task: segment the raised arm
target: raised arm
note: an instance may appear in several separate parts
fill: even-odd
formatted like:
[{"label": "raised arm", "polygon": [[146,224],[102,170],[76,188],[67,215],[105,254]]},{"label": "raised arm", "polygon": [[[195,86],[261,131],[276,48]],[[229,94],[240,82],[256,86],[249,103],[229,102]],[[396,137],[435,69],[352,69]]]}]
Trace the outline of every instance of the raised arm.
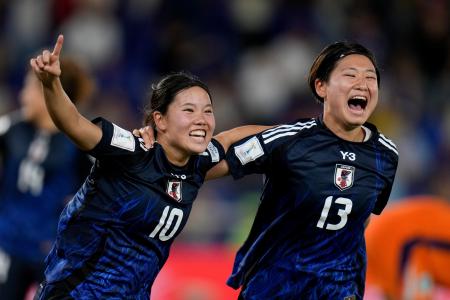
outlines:
[{"label": "raised arm", "polygon": [[30,64],[32,68],[42,84],[47,108],[52,119],[56,126],[70,138],[80,149],[85,151],[93,149],[101,139],[102,135],[102,130],[80,114],[75,106],[66,94],[63,88],[59,77],[62,71],[60,67],[60,61],[59,59],[64,40],[63,36],[59,35],[52,53],[45,49],[42,54],[30,60]]},{"label": "raised arm", "polygon": [[[220,142],[226,152],[228,148],[234,143],[244,138],[274,127],[275,126],[250,125],[244,125],[246,126],[237,127],[217,134],[214,138]],[[208,171],[205,180],[209,180],[218,178],[226,176],[229,174],[229,168],[226,160],[221,160],[218,164]]]}]

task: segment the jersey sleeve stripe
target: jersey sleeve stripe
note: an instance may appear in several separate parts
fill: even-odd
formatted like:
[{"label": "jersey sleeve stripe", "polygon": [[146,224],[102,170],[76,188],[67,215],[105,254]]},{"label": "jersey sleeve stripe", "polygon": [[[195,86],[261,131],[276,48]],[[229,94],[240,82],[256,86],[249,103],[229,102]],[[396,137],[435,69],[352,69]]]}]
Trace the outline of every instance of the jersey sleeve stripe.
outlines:
[{"label": "jersey sleeve stripe", "polygon": [[380,132],[379,136],[386,142],[396,149],[397,149],[396,145],[392,142],[393,141],[387,138],[382,134]]},{"label": "jersey sleeve stripe", "polygon": [[[296,134],[304,129],[307,129],[317,125],[315,124],[317,123],[310,123],[310,124],[298,127],[294,127],[290,128],[290,131],[286,132],[284,132],[285,130],[274,132],[278,134],[274,135],[273,136],[271,135],[273,134],[267,135],[272,137],[269,138],[264,140],[264,144],[267,144],[279,138],[286,136],[291,136]],[[263,139],[264,137],[264,135],[263,134]]]},{"label": "jersey sleeve stripe", "polygon": [[267,138],[280,132],[283,132],[298,129],[302,129],[306,126],[312,125],[312,124],[316,125],[315,120],[307,122],[304,122],[306,123],[299,122],[292,125],[284,125],[278,126],[274,128],[268,130],[263,133],[263,138]]},{"label": "jersey sleeve stripe", "polygon": [[398,155],[398,151],[392,146],[385,141],[385,140],[380,137],[378,140],[379,142],[391,150]]},{"label": "jersey sleeve stripe", "polygon": [[298,133],[298,131],[293,131],[295,132],[288,132],[276,135],[268,139],[264,140],[264,144],[267,144],[273,141],[274,140],[275,140],[284,136],[290,136],[294,135]]}]

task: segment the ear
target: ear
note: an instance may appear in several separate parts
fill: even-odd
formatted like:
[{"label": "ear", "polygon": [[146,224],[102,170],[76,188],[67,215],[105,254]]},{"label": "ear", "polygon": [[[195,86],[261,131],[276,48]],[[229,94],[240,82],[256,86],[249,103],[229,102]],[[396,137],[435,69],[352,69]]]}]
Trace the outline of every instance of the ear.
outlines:
[{"label": "ear", "polygon": [[316,79],[315,82],[315,88],[316,92],[321,98],[325,99],[326,97],[326,84],[325,82],[318,79]]},{"label": "ear", "polygon": [[166,121],[163,114],[161,112],[157,111],[156,111],[152,113],[152,116],[156,126],[156,128],[158,131],[162,131],[166,130],[167,126]]}]

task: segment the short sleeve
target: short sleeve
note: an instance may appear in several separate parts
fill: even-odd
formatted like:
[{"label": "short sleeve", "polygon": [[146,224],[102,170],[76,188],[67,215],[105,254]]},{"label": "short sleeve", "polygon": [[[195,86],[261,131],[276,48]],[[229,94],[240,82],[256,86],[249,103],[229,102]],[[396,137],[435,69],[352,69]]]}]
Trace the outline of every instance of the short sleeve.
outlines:
[{"label": "short sleeve", "polygon": [[[301,128],[292,123],[287,125],[281,125],[241,140],[231,146],[227,152],[226,158],[231,175],[236,179],[240,178],[246,175],[255,173],[260,174],[264,173],[268,174],[273,168],[277,168],[283,165],[283,150],[288,144],[299,132]],[[276,160],[276,165],[273,164]]]},{"label": "short sleeve", "polygon": [[225,158],[225,152],[222,146],[217,140],[213,139],[212,139],[210,143],[208,144],[207,148],[204,152],[200,154],[199,165],[199,166],[203,173],[205,173],[210,169],[213,167],[223,159]]},{"label": "short sleeve", "polygon": [[371,212],[377,215],[381,214],[381,213],[387,204],[390,196],[395,177],[398,164],[398,155],[392,153],[388,153],[389,158],[384,170],[386,181],[385,186],[381,192],[375,204],[375,208]]},{"label": "short sleeve", "polygon": [[129,164],[134,163],[140,159],[147,150],[143,145],[142,140],[134,136],[130,131],[126,130],[111,122],[103,118],[95,118],[92,122],[99,125],[102,131],[102,137],[98,144],[91,150],[87,152],[89,154],[98,159],[105,161],[113,160],[120,164]]}]

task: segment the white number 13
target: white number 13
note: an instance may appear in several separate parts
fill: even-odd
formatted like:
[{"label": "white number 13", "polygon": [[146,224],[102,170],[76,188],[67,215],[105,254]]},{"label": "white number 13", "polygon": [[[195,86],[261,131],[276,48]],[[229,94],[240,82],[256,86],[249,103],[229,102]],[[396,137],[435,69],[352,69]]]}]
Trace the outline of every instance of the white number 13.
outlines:
[{"label": "white number 13", "polygon": [[[334,202],[334,203],[339,204],[345,205],[344,209],[339,209],[337,214],[342,218],[338,224],[332,224],[328,223],[325,228],[328,230],[338,230],[342,228],[346,225],[347,221],[347,217],[350,213],[352,208],[352,202],[349,198],[338,197]],[[322,210],[320,218],[317,224],[317,227],[322,228],[324,227],[330,208],[333,203],[333,196],[330,196],[326,198],[324,206]]]}]

